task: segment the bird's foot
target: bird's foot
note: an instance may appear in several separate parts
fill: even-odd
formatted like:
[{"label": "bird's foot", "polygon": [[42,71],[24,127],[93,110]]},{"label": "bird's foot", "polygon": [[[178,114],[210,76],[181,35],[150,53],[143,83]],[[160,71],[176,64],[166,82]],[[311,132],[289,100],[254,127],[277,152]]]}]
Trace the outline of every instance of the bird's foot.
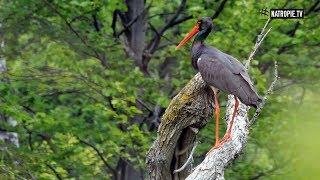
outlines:
[{"label": "bird's foot", "polygon": [[231,140],[231,133],[226,133],[228,134],[225,134],[223,138],[222,138],[220,142],[216,142],[214,146],[210,149],[206,155],[207,155],[215,149],[216,149],[220,148],[223,144],[230,140]]},{"label": "bird's foot", "polygon": [[222,139],[220,143],[221,144],[222,144],[230,140],[231,140],[231,133],[226,133]]},{"label": "bird's foot", "polygon": [[216,149],[220,148],[222,144],[220,142],[216,142],[214,146],[207,152],[206,156],[215,149]]}]

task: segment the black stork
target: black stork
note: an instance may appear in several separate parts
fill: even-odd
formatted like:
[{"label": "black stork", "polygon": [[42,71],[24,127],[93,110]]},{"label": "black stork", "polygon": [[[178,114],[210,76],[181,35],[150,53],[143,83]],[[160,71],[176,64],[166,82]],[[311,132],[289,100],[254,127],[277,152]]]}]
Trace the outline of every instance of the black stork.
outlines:
[{"label": "black stork", "polygon": [[[210,33],[213,27],[212,19],[208,17],[205,17],[198,20],[196,25],[193,28],[179,44],[175,49],[179,48],[188,42],[192,37],[196,35],[192,45],[192,65],[195,70],[199,71],[203,79],[210,87],[213,91],[214,95],[215,113],[216,126],[215,127],[215,144],[209,152],[213,149],[218,148],[225,142],[231,138],[231,131],[239,103],[238,97],[243,104],[257,108],[262,100],[257,93],[250,78],[243,65],[243,64],[233,57],[213,47],[204,45],[204,41]],[[218,99],[218,94],[219,90],[226,92],[226,93],[234,95],[235,102],[234,109],[230,123],[230,126],[221,141],[219,141],[219,121],[220,111]]]}]

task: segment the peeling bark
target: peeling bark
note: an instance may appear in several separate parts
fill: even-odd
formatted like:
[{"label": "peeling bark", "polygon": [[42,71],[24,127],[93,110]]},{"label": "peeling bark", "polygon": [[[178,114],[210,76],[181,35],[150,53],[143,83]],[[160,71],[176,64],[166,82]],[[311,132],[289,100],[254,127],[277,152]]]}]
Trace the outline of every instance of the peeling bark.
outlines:
[{"label": "peeling bark", "polygon": [[[236,156],[240,154],[244,147],[247,141],[249,130],[249,121],[247,115],[248,107],[240,102],[239,103],[239,107],[236,115],[234,121],[232,132],[231,140],[227,141],[223,146],[219,148],[214,150],[208,154],[202,163],[196,167],[194,171],[185,179],[190,180],[205,180],[220,179],[224,179],[224,172],[225,168],[229,165],[229,163],[233,161]],[[228,128],[230,127],[229,122],[231,120],[232,114],[234,107],[234,99],[232,95],[229,95],[228,98],[226,119],[227,119]]]},{"label": "peeling bark", "polygon": [[[213,95],[202,79],[199,72],[172,101],[163,116],[158,132],[158,136],[148,153],[147,159],[149,179],[197,179],[201,180],[206,179],[224,179],[224,170],[229,163],[239,154],[245,145],[247,140],[249,123],[247,115],[248,107],[240,102],[232,131],[232,139],[224,144],[221,148],[214,150],[207,156],[203,162],[192,171],[190,163],[183,171],[173,175],[173,170],[179,168],[185,163],[189,156],[197,134],[190,128],[195,128],[200,129],[207,124],[208,120],[212,115],[213,109],[211,105],[212,103]],[[234,105],[234,99],[230,94],[227,106],[227,122],[229,128],[229,121],[231,118]],[[181,155],[178,153],[185,149],[188,149]]]}]

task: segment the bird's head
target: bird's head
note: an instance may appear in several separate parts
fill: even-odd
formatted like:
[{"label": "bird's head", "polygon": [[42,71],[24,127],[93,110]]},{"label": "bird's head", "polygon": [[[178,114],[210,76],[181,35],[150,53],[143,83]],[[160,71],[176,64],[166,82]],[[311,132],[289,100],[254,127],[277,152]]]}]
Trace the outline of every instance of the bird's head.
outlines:
[{"label": "bird's head", "polygon": [[213,26],[212,19],[209,17],[203,17],[199,19],[196,24],[191,30],[184,38],[176,47],[176,49],[177,49],[184,45],[194,36],[201,33],[198,32],[208,32],[208,33],[212,30]]}]

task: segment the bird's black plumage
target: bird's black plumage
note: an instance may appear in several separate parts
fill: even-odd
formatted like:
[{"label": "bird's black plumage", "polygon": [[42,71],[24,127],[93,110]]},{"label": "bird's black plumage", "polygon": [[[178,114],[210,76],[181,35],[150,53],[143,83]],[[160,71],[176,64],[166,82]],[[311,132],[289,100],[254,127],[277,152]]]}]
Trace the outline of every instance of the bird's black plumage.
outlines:
[{"label": "bird's black plumage", "polygon": [[202,77],[207,84],[218,89],[233,95],[237,96],[241,101],[243,103],[250,106],[257,107],[261,100],[255,89],[251,80],[243,64],[233,57],[215,48],[204,45],[203,42],[208,35],[211,31],[212,27],[212,22],[210,18],[201,18],[199,25],[199,32],[195,38],[192,47],[192,64],[195,69],[199,71]]},{"label": "bird's black plumage", "polygon": [[[187,43],[192,37],[196,35],[192,45],[192,66],[199,71],[204,81],[210,86],[214,93],[215,117],[216,122],[215,125],[215,144],[209,153],[214,149],[221,147],[221,145],[231,139],[232,128],[239,104],[239,100],[243,103],[257,108],[262,100],[259,96],[244,66],[235,58],[215,48],[204,45],[204,41],[210,33],[213,27],[212,19],[208,18],[201,18],[197,23],[177,46],[176,49],[177,49]],[[224,91],[230,94],[234,95],[234,110],[226,133],[220,142],[219,137],[219,126],[220,108],[218,98],[218,90]]]}]

